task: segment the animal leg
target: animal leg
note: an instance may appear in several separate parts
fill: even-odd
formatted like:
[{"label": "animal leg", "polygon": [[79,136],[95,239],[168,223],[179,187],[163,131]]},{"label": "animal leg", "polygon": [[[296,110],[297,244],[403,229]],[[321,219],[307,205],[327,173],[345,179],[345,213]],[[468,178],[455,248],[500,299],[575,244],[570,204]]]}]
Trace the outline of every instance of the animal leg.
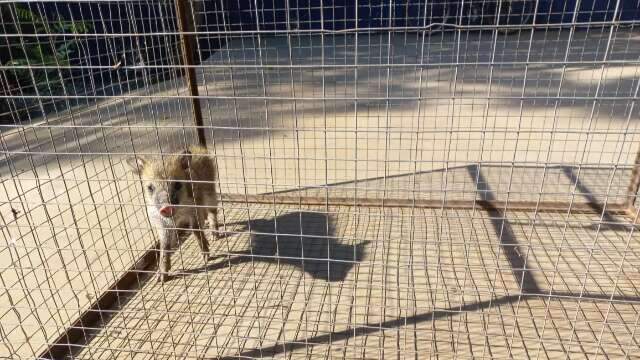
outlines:
[{"label": "animal leg", "polygon": [[212,231],[213,233],[213,239],[216,240],[218,239],[218,232],[219,228],[218,217],[218,209],[216,208],[212,208],[209,212],[208,216],[208,220]]},{"label": "animal leg", "polygon": [[198,228],[193,230],[193,232],[197,239],[199,247],[200,247],[205,264],[208,263],[209,259],[209,247],[208,242],[205,236],[203,231]]},{"label": "animal leg", "polygon": [[159,261],[158,276],[158,282],[164,282],[168,280],[171,263],[170,253],[172,242],[173,244],[177,237],[177,231],[161,228],[159,229],[160,245]]}]

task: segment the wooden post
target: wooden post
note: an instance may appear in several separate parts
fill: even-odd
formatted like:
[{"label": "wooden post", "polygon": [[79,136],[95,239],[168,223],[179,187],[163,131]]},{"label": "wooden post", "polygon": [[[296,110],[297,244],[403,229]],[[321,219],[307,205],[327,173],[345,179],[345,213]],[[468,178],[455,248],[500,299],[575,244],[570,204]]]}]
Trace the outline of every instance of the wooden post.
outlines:
[{"label": "wooden post", "polygon": [[185,34],[185,32],[193,32],[195,29],[189,5],[189,0],[175,0],[178,29],[180,33],[183,63],[185,70],[190,93],[193,113],[197,134],[199,144],[206,148],[206,141],[202,118],[202,111],[199,97],[198,87],[195,69],[193,66],[195,64],[194,57],[194,45],[195,36],[192,34]]}]

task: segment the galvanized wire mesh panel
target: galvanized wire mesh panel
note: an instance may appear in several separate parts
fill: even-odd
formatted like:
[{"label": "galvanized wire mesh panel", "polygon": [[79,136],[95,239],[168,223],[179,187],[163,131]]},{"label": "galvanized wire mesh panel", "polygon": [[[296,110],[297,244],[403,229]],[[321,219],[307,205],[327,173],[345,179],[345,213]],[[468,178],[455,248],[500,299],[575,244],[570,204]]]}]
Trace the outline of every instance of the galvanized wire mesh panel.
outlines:
[{"label": "galvanized wire mesh panel", "polygon": [[[289,358],[480,357],[632,357],[638,347],[640,245],[636,229],[635,187],[630,185],[638,152],[640,68],[640,6],[637,2],[558,1],[267,1],[23,1],[0,1],[0,58],[1,62],[0,155],[0,357],[158,358],[281,357]],[[172,155],[203,139],[219,170],[218,178],[206,179],[220,190],[218,240],[208,231],[212,258],[205,264],[192,236],[173,251],[171,277],[165,284],[155,282],[157,234],[147,217],[142,178],[126,170],[126,157]]]}]

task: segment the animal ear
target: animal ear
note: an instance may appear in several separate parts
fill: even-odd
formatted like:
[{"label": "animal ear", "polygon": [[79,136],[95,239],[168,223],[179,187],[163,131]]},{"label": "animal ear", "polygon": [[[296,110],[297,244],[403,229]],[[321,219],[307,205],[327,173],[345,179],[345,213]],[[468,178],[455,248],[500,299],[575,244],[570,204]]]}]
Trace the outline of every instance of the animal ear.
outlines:
[{"label": "animal ear", "polygon": [[142,158],[138,157],[130,157],[126,159],[127,164],[130,168],[131,172],[132,172],[139,175],[146,164],[146,160]]},{"label": "animal ear", "polygon": [[181,153],[181,154],[179,159],[181,167],[186,170],[187,169],[190,167],[191,155],[191,154],[190,150],[186,149]]}]

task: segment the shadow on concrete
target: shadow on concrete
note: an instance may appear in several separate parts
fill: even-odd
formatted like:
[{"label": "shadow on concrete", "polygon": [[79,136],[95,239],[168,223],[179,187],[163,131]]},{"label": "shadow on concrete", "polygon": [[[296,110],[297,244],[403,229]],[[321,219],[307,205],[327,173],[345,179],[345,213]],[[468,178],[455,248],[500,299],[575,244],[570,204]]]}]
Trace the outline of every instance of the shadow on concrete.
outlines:
[{"label": "shadow on concrete", "polygon": [[[521,250],[511,225],[505,215],[505,209],[499,209],[488,202],[480,203],[484,210],[488,213],[495,232],[500,242],[503,252],[509,263],[516,281],[523,291],[540,292],[540,288],[533,277],[531,271],[527,269],[527,264],[525,256],[526,253]],[[481,200],[494,201],[495,197],[486,179],[482,173],[479,166],[468,166],[469,175],[475,180],[477,190],[480,195]]]},{"label": "shadow on concrete", "polygon": [[237,253],[233,253],[225,260],[216,262],[200,268],[184,271],[178,271],[173,278],[211,271],[229,266],[245,263],[266,262],[293,265],[314,278],[332,282],[343,281],[353,267],[364,259],[367,241],[354,245],[343,244],[335,236],[332,218],[326,214],[309,212],[293,212],[269,219],[255,219],[246,223],[244,229],[237,231],[249,231],[249,250]]},{"label": "shadow on concrete", "polygon": [[[262,37],[262,50],[258,51],[255,38],[231,43],[204,62],[198,73],[202,107],[208,140],[219,144],[269,136],[285,129],[304,126],[306,118],[352,115],[356,103],[361,114],[412,110],[417,107],[419,94],[424,114],[454,98],[478,101],[477,95],[491,85],[492,95],[506,98],[491,100],[492,106],[507,111],[513,108],[581,108],[587,117],[595,105],[594,122],[604,117],[623,122],[640,110],[631,106],[638,79],[634,74],[635,64],[611,64],[604,67],[607,75],[601,76],[602,64],[586,61],[587,52],[596,62],[605,55],[603,33],[579,31],[570,42],[568,33],[536,32],[531,40],[535,46],[555,37],[553,42],[530,53],[519,48],[517,44],[530,42],[529,33],[505,36],[494,42],[492,37],[467,34],[461,38],[454,34],[428,34],[424,43],[419,35],[406,36],[362,35],[356,48],[354,38],[346,36],[326,36],[322,43],[319,36],[301,37],[289,45],[286,37]],[[28,168],[27,158],[32,158],[37,165],[58,161],[57,152],[78,153],[110,153],[117,146],[122,151],[157,146],[155,132],[160,129],[159,142],[176,146],[184,142],[184,132],[195,133],[193,128],[179,129],[180,124],[190,125],[190,99],[174,95],[187,95],[183,79],[170,78],[164,82],[149,84],[147,88],[122,94],[123,101],[103,101],[70,111],[74,118],[63,116],[51,123],[68,127],[50,132],[46,127],[25,129],[17,122],[16,128],[28,134],[39,134],[40,140],[22,139],[14,134],[4,136],[4,149],[10,156],[10,161]],[[633,59],[632,45],[640,42],[634,32],[621,31],[610,52],[610,59],[625,60]],[[582,52],[570,52],[568,60],[587,63],[566,65],[559,49],[582,44],[586,47]],[[114,126],[99,131],[95,128],[73,129],[73,126],[104,126]],[[137,95],[153,96],[162,93],[163,97],[136,98]],[[5,164],[0,163],[0,173],[6,176]],[[528,60],[546,62],[526,66]],[[263,64],[277,64],[280,68],[262,67]],[[313,65],[312,67],[288,68],[292,65]],[[325,68],[316,66],[323,63],[337,66]],[[223,66],[230,65],[256,65],[236,68]],[[555,97],[559,87],[561,97]],[[40,151],[46,154],[29,154]],[[356,63],[363,67],[353,68]],[[458,61],[467,65],[456,65]]]},{"label": "shadow on concrete", "polygon": [[242,358],[256,358],[269,357],[317,345],[322,345],[345,340],[359,336],[363,336],[390,329],[401,327],[411,326],[457,315],[461,313],[479,311],[501,306],[510,303],[516,303],[526,299],[543,299],[549,297],[563,297],[563,300],[577,300],[594,302],[611,300],[618,301],[640,302],[640,297],[613,297],[605,295],[597,295],[583,294],[582,298],[574,294],[561,293],[541,294],[526,294],[509,295],[468,304],[459,305],[444,309],[436,310],[412,316],[402,317],[378,323],[370,323],[363,325],[312,337],[273,345],[244,351],[236,355],[212,358],[206,359],[228,360]]},{"label": "shadow on concrete", "polygon": [[[511,226],[505,216],[504,210],[494,207],[483,208],[491,215],[491,221],[504,253],[511,267],[515,278],[521,288],[518,294],[504,296],[468,304],[463,304],[445,309],[436,310],[412,316],[402,317],[382,322],[372,323],[298,340],[279,343],[269,346],[245,350],[237,355],[214,358],[209,359],[228,359],[262,357],[271,357],[304,348],[327,344],[403,326],[409,326],[453,316],[465,312],[479,311],[511,303],[516,303],[528,299],[555,299],[569,301],[594,302],[614,302],[640,303],[640,296],[625,296],[591,293],[555,292],[541,289],[529,271],[527,264]],[[467,170],[476,184],[478,193],[481,200],[495,200],[495,197],[486,179],[478,166],[468,166]],[[588,189],[583,187],[579,189],[588,194]],[[564,172],[569,176],[570,172]]]},{"label": "shadow on concrete", "polygon": [[449,317],[456,313],[468,311],[476,311],[508,303],[517,300],[519,296],[507,296],[499,298],[492,299],[480,302],[443,309],[407,317],[399,318],[383,322],[375,323],[369,323],[364,325],[330,333],[299,340],[274,345],[266,347],[248,350],[234,356],[211,358],[209,359],[222,359],[255,358],[270,357],[303,348],[333,342],[340,341],[359,336],[367,335],[391,328],[415,325],[419,323],[428,322],[442,318]]},{"label": "shadow on concrete", "polygon": [[589,225],[588,227],[595,230],[619,230],[628,231],[632,228],[636,227],[635,225],[623,220],[617,218],[608,211],[606,209],[606,204],[602,205],[600,201],[594,196],[592,191],[581,180],[571,167],[563,166],[562,169],[564,173],[571,181],[571,183],[575,185],[575,193],[583,196],[588,200],[587,203],[596,213],[601,215],[601,220],[596,223]]}]

